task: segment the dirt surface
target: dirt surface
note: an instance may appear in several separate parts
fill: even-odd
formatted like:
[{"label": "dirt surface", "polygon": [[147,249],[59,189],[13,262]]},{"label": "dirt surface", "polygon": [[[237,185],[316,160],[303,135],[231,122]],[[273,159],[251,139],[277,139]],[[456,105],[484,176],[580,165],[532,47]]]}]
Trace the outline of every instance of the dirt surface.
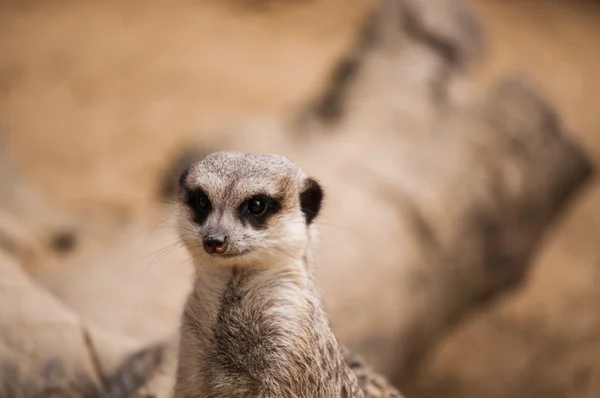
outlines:
[{"label": "dirt surface", "polygon": [[[7,130],[13,149],[36,182],[63,206],[86,217],[113,215],[118,219],[145,214],[156,204],[157,174],[164,169],[168,158],[184,143],[214,139],[251,114],[282,114],[320,89],[327,69],[349,45],[370,1],[362,0],[343,7],[331,0],[292,3],[283,7],[234,0],[217,7],[210,0],[168,8],[165,2],[55,2],[51,5],[39,2],[4,2],[0,7],[0,125]],[[588,397],[600,395],[600,308],[598,291],[600,256],[595,237],[600,233],[600,188],[593,185],[549,235],[526,287],[469,321],[448,337],[424,367],[422,376],[412,387],[415,396],[475,397],[516,396]],[[483,87],[507,71],[522,70],[535,77],[555,104],[573,134],[600,164],[600,115],[596,108],[600,101],[600,7],[591,2],[478,0],[477,4],[487,25],[489,44],[477,78]]]}]

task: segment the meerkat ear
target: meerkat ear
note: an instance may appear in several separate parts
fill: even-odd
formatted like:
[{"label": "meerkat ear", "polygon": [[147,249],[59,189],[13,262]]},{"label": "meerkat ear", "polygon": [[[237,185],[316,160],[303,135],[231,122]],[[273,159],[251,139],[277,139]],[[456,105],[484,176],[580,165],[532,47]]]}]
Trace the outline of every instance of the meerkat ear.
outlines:
[{"label": "meerkat ear", "polygon": [[304,187],[300,195],[300,204],[301,210],[304,214],[306,222],[308,225],[312,223],[319,213],[324,195],[323,190],[318,182],[312,178],[307,178],[304,183]]}]

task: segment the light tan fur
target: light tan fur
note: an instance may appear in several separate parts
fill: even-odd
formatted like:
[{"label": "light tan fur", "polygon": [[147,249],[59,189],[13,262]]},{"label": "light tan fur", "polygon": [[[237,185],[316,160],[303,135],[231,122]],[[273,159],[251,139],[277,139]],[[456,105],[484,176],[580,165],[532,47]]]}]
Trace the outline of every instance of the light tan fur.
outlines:
[{"label": "light tan fur", "polygon": [[[183,176],[178,225],[181,236],[195,260],[196,275],[193,287],[182,316],[180,354],[175,391],[175,398],[252,397],[313,397],[317,398],[366,397],[354,372],[364,367],[340,347],[331,329],[315,284],[311,262],[315,234],[313,220],[320,208],[322,193],[320,186],[289,160],[281,156],[218,152],[193,165]],[[280,207],[261,224],[243,222],[245,201],[257,193],[264,193],[279,199]],[[216,231],[228,236],[227,249],[223,255],[210,254],[203,249],[202,237]],[[209,216],[197,217],[190,196],[200,188],[212,202]],[[367,397],[399,397],[399,393],[384,382],[383,387]]]}]

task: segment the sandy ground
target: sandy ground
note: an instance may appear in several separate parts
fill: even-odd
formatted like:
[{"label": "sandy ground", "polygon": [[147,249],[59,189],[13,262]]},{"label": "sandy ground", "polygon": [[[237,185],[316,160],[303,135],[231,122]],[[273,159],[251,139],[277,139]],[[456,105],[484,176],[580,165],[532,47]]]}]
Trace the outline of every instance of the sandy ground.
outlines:
[{"label": "sandy ground", "polygon": [[[7,131],[15,152],[33,178],[60,204],[84,215],[109,212],[121,216],[144,213],[155,204],[156,174],[164,169],[168,157],[183,144],[219,134],[249,114],[279,114],[304,100],[320,88],[328,66],[345,50],[370,1],[361,0],[348,7],[333,1],[293,2],[285,7],[238,1],[221,2],[220,7],[207,0],[168,8],[165,2],[56,2],[52,3],[7,1],[0,4],[0,125]],[[600,370],[592,365],[600,355],[599,251],[596,237],[600,231],[600,189],[594,185],[579,199],[552,232],[538,258],[530,281],[524,288],[463,325],[445,341],[426,366],[415,391],[435,396],[445,389],[447,396],[493,396],[493,391],[520,391],[523,396],[583,396]],[[600,6],[576,1],[504,1],[478,0],[477,4],[487,25],[489,48],[476,77],[483,86],[508,71],[522,70],[535,77],[559,108],[567,126],[595,159],[600,163],[600,76]],[[558,388],[538,392],[534,386],[560,384]]]}]

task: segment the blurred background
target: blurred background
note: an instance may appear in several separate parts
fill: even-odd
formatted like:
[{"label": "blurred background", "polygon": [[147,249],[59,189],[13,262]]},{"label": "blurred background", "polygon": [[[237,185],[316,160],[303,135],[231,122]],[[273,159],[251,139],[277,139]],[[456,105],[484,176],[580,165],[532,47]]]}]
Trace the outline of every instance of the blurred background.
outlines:
[{"label": "blurred background", "polygon": [[[600,2],[589,0],[466,1],[399,0],[399,35],[389,33],[389,17],[375,17],[377,52],[370,53],[365,24],[381,4],[388,7],[393,1],[354,0],[352,4],[328,0],[298,1],[238,0],[216,1],[5,1],[0,2],[0,179],[0,246],[16,267],[0,269],[1,331],[7,348],[0,350],[0,363],[20,362],[20,355],[30,355],[32,365],[19,371],[23,378],[37,378],[36,366],[54,340],[43,337],[50,319],[39,320],[39,312],[69,314],[67,324],[85,324],[104,369],[113,369],[127,354],[168,336],[177,323],[178,310],[185,296],[190,270],[171,233],[169,181],[188,160],[215,149],[236,149],[285,153],[332,186],[327,221],[340,227],[323,227],[328,248],[323,250],[323,269],[336,262],[349,230],[378,230],[386,239],[407,241],[402,248],[412,253],[401,270],[425,263],[403,236],[413,236],[402,215],[389,222],[384,213],[356,216],[359,190],[382,192],[395,183],[361,186],[347,164],[366,162],[369,172],[402,175],[405,165],[413,179],[399,177],[399,186],[476,186],[459,166],[444,166],[444,155],[455,145],[450,132],[441,140],[432,139],[440,125],[457,132],[477,130],[482,122],[475,116],[491,86],[512,72],[524,73],[536,81],[536,95],[548,102],[560,121],[560,133],[590,165],[600,159]],[[600,190],[588,175],[569,188],[574,192],[531,245],[524,259],[526,269],[510,289],[492,289],[494,298],[472,306],[461,299],[447,314],[434,305],[446,295],[411,307],[415,294],[401,283],[405,270],[376,289],[403,257],[403,253],[381,254],[374,259],[365,243],[346,255],[349,266],[332,266],[321,274],[326,302],[342,341],[366,356],[374,366],[400,386],[408,397],[600,397]],[[344,82],[343,65],[362,65],[356,85],[337,92],[347,110],[328,122],[327,99],[336,83]],[[544,153],[544,160],[523,171],[549,181],[571,165]],[[44,330],[32,332],[37,345],[46,347],[33,356],[6,343],[18,328],[22,340],[40,321]],[[7,305],[35,299],[28,289],[35,289],[38,302],[52,301],[55,307],[26,306],[34,321],[27,322]],[[440,195],[440,204],[426,216],[436,230],[448,202]],[[422,341],[402,331],[419,321],[432,337]],[[423,93],[441,80],[448,83],[442,106],[438,97]],[[364,318],[348,303],[358,296],[365,314],[378,307],[380,318]],[[387,325],[378,321],[395,312],[410,313]],[[67,361],[79,355],[77,349],[63,349],[58,355]],[[480,134],[478,151],[496,145]],[[372,286],[360,287],[363,273],[372,273]],[[526,136],[531,128],[516,126],[511,134]],[[456,287],[456,292],[467,290],[479,275]],[[530,105],[516,105],[526,123]],[[416,203],[429,196],[408,194]],[[419,345],[417,354],[401,347]],[[462,151],[451,160],[459,165]],[[442,62],[430,54],[440,51]],[[466,197],[476,196],[466,187]]]}]

